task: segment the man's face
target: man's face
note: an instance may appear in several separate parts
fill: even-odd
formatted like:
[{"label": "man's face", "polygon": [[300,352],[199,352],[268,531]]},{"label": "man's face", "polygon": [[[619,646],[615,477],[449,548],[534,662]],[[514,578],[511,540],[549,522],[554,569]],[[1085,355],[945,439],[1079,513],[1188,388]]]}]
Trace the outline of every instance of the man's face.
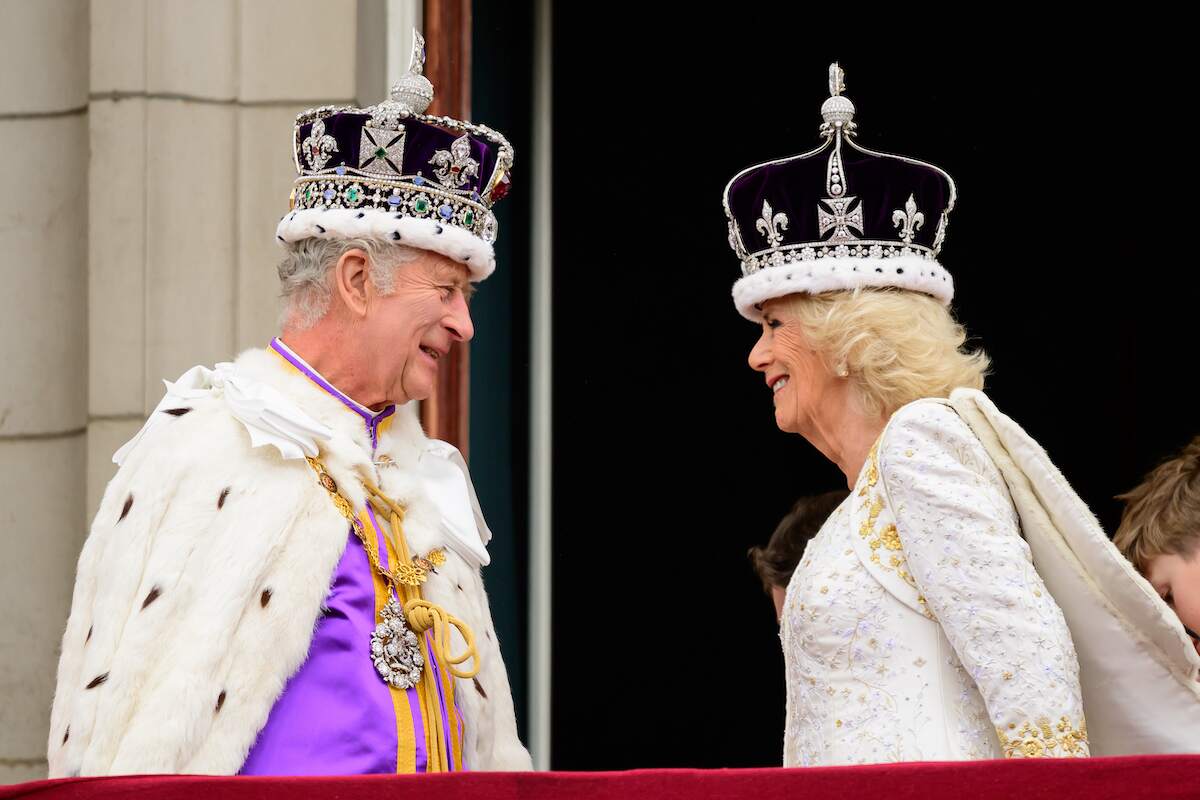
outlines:
[{"label": "man's face", "polygon": [[363,340],[370,351],[369,369],[381,377],[388,403],[402,404],[410,400],[423,400],[432,396],[441,362],[455,343],[471,340],[474,331],[467,303],[473,290],[467,269],[462,265],[438,254],[423,251],[417,260],[397,266],[394,292],[386,297],[372,292],[368,303]]},{"label": "man's face", "polygon": [[[1166,603],[1173,609],[1184,625],[1194,633],[1200,633],[1200,553],[1187,556],[1176,554],[1161,554],[1151,559],[1146,570],[1146,577]],[[1200,643],[1193,635],[1193,643],[1200,653]]]}]

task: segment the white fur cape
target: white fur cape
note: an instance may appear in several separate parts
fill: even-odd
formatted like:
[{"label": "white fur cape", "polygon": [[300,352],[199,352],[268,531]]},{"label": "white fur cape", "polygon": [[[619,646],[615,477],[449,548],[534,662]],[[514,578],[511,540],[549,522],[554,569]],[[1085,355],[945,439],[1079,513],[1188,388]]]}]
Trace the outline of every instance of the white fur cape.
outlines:
[{"label": "white fur cape", "polygon": [[[274,447],[251,447],[250,436],[221,397],[210,394],[180,409],[155,411],[172,418],[147,429],[108,486],[79,560],[71,612],[64,634],[48,743],[49,777],[143,773],[236,774],[290,676],[303,664],[335,568],[347,543],[348,527],[303,459],[284,459]],[[238,357],[236,371],[274,388],[334,434],[321,444],[321,457],[344,495],[359,509],[365,501],[358,474],[375,478],[384,492],[408,508],[403,530],[414,553],[446,545],[448,561],[424,586],[423,595],[463,620],[475,634],[481,665],[476,681],[457,680],[456,696],[466,722],[464,761],[477,770],[530,769],[530,758],[517,736],[511,694],[479,569],[454,550],[442,531],[440,513],[424,495],[409,470],[428,442],[414,419],[398,411],[390,428],[380,435],[377,455],[388,454],[397,464],[376,469],[371,460],[369,439],[362,419],[265,350],[251,350]],[[455,633],[454,653],[463,647]]]}]

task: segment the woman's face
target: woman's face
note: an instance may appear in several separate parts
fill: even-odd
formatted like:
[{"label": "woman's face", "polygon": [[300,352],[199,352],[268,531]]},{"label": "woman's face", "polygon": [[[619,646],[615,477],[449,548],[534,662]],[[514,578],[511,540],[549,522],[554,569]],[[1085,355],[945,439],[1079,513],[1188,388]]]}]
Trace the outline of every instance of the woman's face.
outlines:
[{"label": "woman's face", "polygon": [[781,430],[799,434],[812,441],[817,433],[816,420],[828,418],[827,411],[837,403],[843,402],[841,380],[832,374],[821,358],[809,345],[798,322],[792,318],[784,298],[775,298],[764,303],[761,336],[750,353],[748,361],[752,369],[763,373],[765,382],[773,397],[776,423]]}]

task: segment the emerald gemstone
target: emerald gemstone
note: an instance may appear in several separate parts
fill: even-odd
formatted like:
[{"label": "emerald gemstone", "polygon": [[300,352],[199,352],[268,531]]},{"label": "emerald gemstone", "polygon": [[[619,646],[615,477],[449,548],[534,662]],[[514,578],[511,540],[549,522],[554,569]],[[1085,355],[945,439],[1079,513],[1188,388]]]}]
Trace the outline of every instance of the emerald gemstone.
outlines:
[{"label": "emerald gemstone", "polygon": [[359,193],[357,189],[351,188],[347,192],[347,199],[353,203],[357,203],[359,199]]},{"label": "emerald gemstone", "polygon": [[473,225],[474,221],[474,215],[472,211],[468,210],[464,217],[464,221],[467,226]]},{"label": "emerald gemstone", "polygon": [[415,201],[414,206],[415,210],[419,213],[424,213],[428,210],[429,206],[428,202],[423,199],[419,199]]},{"label": "emerald gemstone", "polygon": [[382,147],[378,147],[374,153],[375,157],[382,159],[387,155],[386,149]]}]

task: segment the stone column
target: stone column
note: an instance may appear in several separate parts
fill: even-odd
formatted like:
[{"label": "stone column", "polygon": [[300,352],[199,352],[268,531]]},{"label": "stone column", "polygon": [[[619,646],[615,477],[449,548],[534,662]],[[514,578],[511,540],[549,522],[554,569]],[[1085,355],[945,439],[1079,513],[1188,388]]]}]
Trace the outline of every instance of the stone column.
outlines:
[{"label": "stone column", "polygon": [[273,229],[285,211],[294,171],[289,149],[294,115],[313,105],[354,102],[357,4],[352,0],[252,0],[93,0],[92,155],[91,188],[95,222],[91,239],[91,377],[87,507],[92,514],[114,469],[110,454],[136,432],[163,394],[162,379],[173,380],[193,365],[229,360],[246,347],[263,346],[276,331],[278,293],[275,266],[281,255]]},{"label": "stone column", "polygon": [[0,293],[0,540],[0,606],[4,611],[0,631],[0,784],[44,777],[48,717],[59,643],[69,607],[74,565],[84,532],[84,473],[87,365],[86,361],[88,196],[86,189],[88,158],[88,5],[86,0],[0,0],[0,149],[5,161],[4,191],[0,193],[0,260],[3,289]]}]

